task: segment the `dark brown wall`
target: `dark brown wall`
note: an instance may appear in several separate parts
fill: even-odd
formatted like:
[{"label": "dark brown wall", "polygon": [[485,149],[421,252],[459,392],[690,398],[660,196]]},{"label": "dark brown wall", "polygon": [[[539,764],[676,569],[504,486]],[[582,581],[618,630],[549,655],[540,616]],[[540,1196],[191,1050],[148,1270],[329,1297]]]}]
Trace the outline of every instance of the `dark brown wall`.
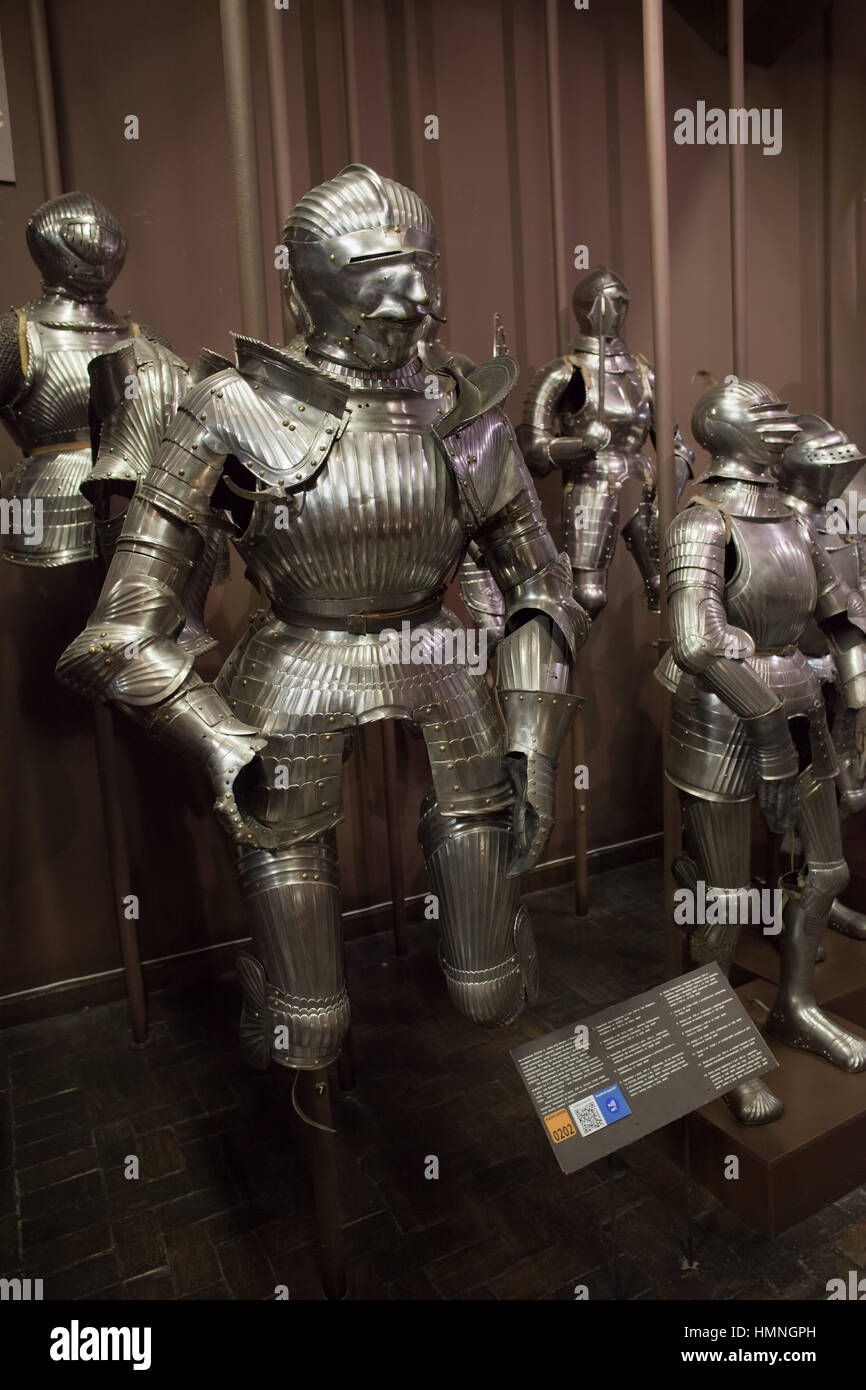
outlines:
[{"label": "dark brown wall", "polygon": [[[355,0],[362,159],[412,184],[429,200],[444,236],[449,344],[479,359],[489,355],[494,310],[501,312],[524,373],[512,410],[534,370],[556,352],[543,16],[541,0]],[[188,357],[206,344],[226,352],[239,317],[233,217],[216,0],[151,0],[144,6],[117,5],[114,0],[48,0],[66,186],[88,189],[112,209],[128,230],[131,253],[113,302],[156,326]],[[820,19],[774,67],[747,72],[749,104],[784,107],[784,149],[776,159],[747,151],[751,372],[790,393],[795,406],[826,408],[827,346],[834,351],[833,404],[839,424],[864,437],[862,170],[855,117],[863,127],[863,13],[856,0],[837,0],[834,75],[828,94],[822,87]],[[111,895],[89,711],[51,682],[52,660],[87,612],[86,581],[21,574],[1,568],[4,783],[0,995],[117,967]],[[629,342],[651,356],[648,229],[639,0],[606,0],[583,12],[560,0],[562,112],[566,161],[565,245],[588,244],[591,262],[611,263],[632,287]],[[206,790],[194,772],[127,729],[120,735],[124,797],[145,958],[191,951],[245,934],[226,845],[209,821]],[[637,575],[621,547],[611,574],[611,602],[581,659],[590,765],[590,842],[601,845],[651,834],[660,827],[659,690],[652,678],[658,624],[641,607]],[[727,150],[669,144],[674,291],[675,403],[681,424],[688,425],[699,366],[723,375],[730,367]],[[339,170],[349,157],[338,0],[295,0],[283,14],[295,194]],[[19,183],[0,190],[3,301],[22,303],[37,287],[22,235],[26,218],[43,196],[25,0],[0,0],[0,11]],[[359,909],[389,898],[378,732],[373,728],[362,740],[346,776],[347,821],[340,832],[345,907]],[[679,105],[727,104],[725,67],[675,12],[666,13],[669,118]],[[271,264],[279,223],[271,188],[261,4],[251,3],[271,334],[279,340],[278,277]],[[422,749],[401,739],[408,891],[424,890],[414,817],[427,780]],[[237,567],[213,603],[212,623],[226,651],[241,632],[251,598]],[[550,859],[569,854],[572,826],[566,756]],[[558,528],[558,483],[554,477],[541,487],[549,516]],[[140,117],[140,140],[124,140],[123,121],[130,113]],[[439,116],[440,140],[424,140],[424,116]],[[8,468],[14,453],[2,442],[0,466]]]}]

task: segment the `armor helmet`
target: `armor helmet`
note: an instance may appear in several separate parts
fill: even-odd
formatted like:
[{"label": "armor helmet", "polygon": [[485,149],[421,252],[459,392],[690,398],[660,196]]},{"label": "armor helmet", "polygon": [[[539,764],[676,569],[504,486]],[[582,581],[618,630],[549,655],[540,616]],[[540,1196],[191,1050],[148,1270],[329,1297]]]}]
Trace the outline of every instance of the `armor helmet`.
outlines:
[{"label": "armor helmet", "polygon": [[126,238],[118,222],[97,200],[83,192],[70,192],[45,203],[37,209],[27,223],[27,242],[30,253],[40,271],[45,289],[59,292],[81,300],[103,300],[123,267],[127,249]]},{"label": "armor helmet", "polygon": [[797,423],[800,431],[773,470],[779,484],[783,491],[806,502],[823,507],[833,497],[837,497],[848,487],[866,459],[849,437],[818,415],[805,414],[797,417]]},{"label": "armor helmet", "polygon": [[614,272],[602,265],[591,270],[578,284],[573,292],[572,303],[574,313],[581,332],[586,335],[611,338],[620,336],[626,320],[630,298],[627,286]]},{"label": "armor helmet", "polygon": [[720,477],[771,482],[768,471],[796,436],[799,429],[796,419],[781,400],[768,388],[759,382],[747,381],[731,376],[723,383],[714,385],[699,398],[692,415],[692,431],[697,442],[711,454],[711,462],[703,477]]},{"label": "armor helmet", "polygon": [[435,224],[427,207],[413,191],[363,165],[353,164],[300,199],[287,218],[282,235],[290,259],[286,283],[287,303],[309,347],[323,358],[385,372],[405,364],[416,356],[419,342],[430,337],[430,320],[440,321],[439,243]]}]

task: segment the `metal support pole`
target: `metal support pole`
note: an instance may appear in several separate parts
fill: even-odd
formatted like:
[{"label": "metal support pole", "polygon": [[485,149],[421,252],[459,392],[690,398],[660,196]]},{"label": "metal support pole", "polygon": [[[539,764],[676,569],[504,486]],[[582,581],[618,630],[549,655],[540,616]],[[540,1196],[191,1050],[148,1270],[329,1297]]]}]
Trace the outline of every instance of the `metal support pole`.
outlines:
[{"label": "metal support pole", "polygon": [[244,333],[263,341],[268,339],[267,301],[263,259],[263,240],[255,126],[253,85],[250,53],[247,0],[219,0],[226,98],[234,192],[240,298],[241,326]]},{"label": "metal support pole", "polygon": [[342,0],[341,16],[342,24],[342,46],[349,153],[351,162],[360,162],[360,126],[357,69],[355,54],[355,36],[353,0]]},{"label": "metal support pole", "polygon": [[[652,307],[655,377],[654,409],[658,482],[659,532],[662,542],[676,512],[676,483],[674,461],[673,358],[670,310],[671,290],[664,71],[663,0],[642,0],[646,136],[649,186]],[[665,779],[663,792],[667,970],[674,975],[682,970],[683,950],[682,935],[673,927],[673,901],[674,885],[671,868],[680,849],[681,829],[679,801],[676,789]],[[663,565],[661,575],[661,640],[668,639],[666,579]],[[662,740],[669,738],[671,697],[666,698]]]},{"label": "metal support pole", "polygon": [[49,43],[45,7],[45,0],[28,0],[28,12],[34,68],[38,119],[46,199],[50,200],[59,196],[63,191]]},{"label": "metal support pole", "polygon": [[[268,82],[273,177],[275,200],[275,216],[277,236],[281,235],[283,223],[294,203],[291,172],[290,126],[283,40],[283,23],[287,11],[276,9],[272,0],[263,0]],[[288,342],[294,335],[295,328],[285,297],[281,294],[281,319],[284,342]]]},{"label": "metal support pole", "polygon": [[[568,294],[566,274],[561,110],[560,101],[558,22],[557,0],[546,0],[545,21],[548,121],[552,207],[554,278],[556,308],[557,349],[561,353],[566,352],[568,340]],[[572,776],[575,862],[575,908],[577,916],[585,916],[588,910],[588,842],[587,797],[585,788],[573,786],[577,779]],[[577,707],[571,727],[571,755],[573,768],[586,765],[583,707]],[[570,684],[571,692],[580,696],[580,683],[577,671],[573,667]],[[563,487],[568,485],[563,473]]]},{"label": "metal support pole", "polygon": [[295,1104],[306,1124],[306,1133],[313,1187],[320,1252],[322,1283],[327,1299],[338,1300],[345,1297],[347,1284],[342,1215],[339,1191],[336,1149],[336,1133],[332,1124],[329,1078],[326,1068],[295,1072]]},{"label": "metal support pole", "polygon": [[[745,146],[733,141],[729,148],[732,306],[733,372],[743,378],[747,373],[747,316],[746,272],[745,171]],[[732,110],[745,108],[744,71],[743,0],[728,0],[728,53],[729,105]]]},{"label": "metal support pole", "polygon": [[389,859],[392,905],[392,919],[395,955],[403,956],[407,955],[407,919],[405,897],[405,877],[400,834],[400,808],[398,794],[396,732],[394,721],[383,720],[378,722],[381,730],[386,819],[389,850]]}]

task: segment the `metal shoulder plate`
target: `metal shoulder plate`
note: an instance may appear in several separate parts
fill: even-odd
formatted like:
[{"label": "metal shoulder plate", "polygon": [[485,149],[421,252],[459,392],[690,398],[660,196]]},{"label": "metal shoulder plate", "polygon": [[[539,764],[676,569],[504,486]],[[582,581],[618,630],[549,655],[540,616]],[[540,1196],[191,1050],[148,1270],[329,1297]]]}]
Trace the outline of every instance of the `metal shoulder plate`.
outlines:
[{"label": "metal shoulder plate", "polygon": [[93,470],[81,487],[87,497],[97,484],[106,481],[122,481],[135,485],[146,474],[156,455],[165,429],[188,385],[187,364],[161,342],[137,336],[94,358],[89,364],[91,437],[95,460]]},{"label": "metal shoulder plate", "polygon": [[465,377],[453,358],[443,367],[444,372],[453,377],[456,383],[457,399],[454,407],[438,424],[435,431],[443,440],[460,428],[479,418],[492,408],[505,400],[516,382],[519,374],[519,367],[515,359],[506,354],[501,354],[478,366]]},{"label": "metal shoulder plate", "polygon": [[216,374],[202,384],[208,405],[194,412],[205,428],[199,432],[203,448],[222,455],[232,454],[249,472],[257,491],[293,493],[310,483],[324,466],[331,448],[348,421],[348,388],[290,359],[277,348],[235,335],[237,367]]},{"label": "metal shoulder plate", "polygon": [[503,354],[477,367],[465,377],[451,358],[443,370],[456,382],[457,404],[434,429],[449,458],[472,529],[480,527],[496,509],[505,470],[518,449],[514,432],[501,406],[517,378],[518,367],[513,358]]}]

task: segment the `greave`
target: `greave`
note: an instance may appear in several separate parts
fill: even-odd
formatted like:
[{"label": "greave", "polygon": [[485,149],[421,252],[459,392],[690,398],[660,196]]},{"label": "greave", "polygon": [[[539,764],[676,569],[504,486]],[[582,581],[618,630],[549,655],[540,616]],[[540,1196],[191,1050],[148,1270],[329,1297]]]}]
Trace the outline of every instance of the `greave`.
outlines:
[{"label": "greave", "polygon": [[419,833],[432,888],[438,899],[442,937],[440,956],[450,995],[458,1010],[473,1021],[486,1024],[511,1022],[537,994],[538,968],[534,939],[527,913],[519,906],[518,879],[505,877],[513,844],[509,813],[444,818],[439,812],[433,792],[428,794],[423,804]]},{"label": "greave", "polygon": [[349,1024],[349,1004],[345,986],[339,885],[334,835],[330,833],[290,849],[275,851],[241,849],[239,860],[240,883],[250,920],[254,954],[242,953],[237,962],[244,994],[241,1033],[243,1051],[253,1065],[263,1070],[271,1057],[283,1066],[308,1069],[326,1065],[336,1058]]}]

